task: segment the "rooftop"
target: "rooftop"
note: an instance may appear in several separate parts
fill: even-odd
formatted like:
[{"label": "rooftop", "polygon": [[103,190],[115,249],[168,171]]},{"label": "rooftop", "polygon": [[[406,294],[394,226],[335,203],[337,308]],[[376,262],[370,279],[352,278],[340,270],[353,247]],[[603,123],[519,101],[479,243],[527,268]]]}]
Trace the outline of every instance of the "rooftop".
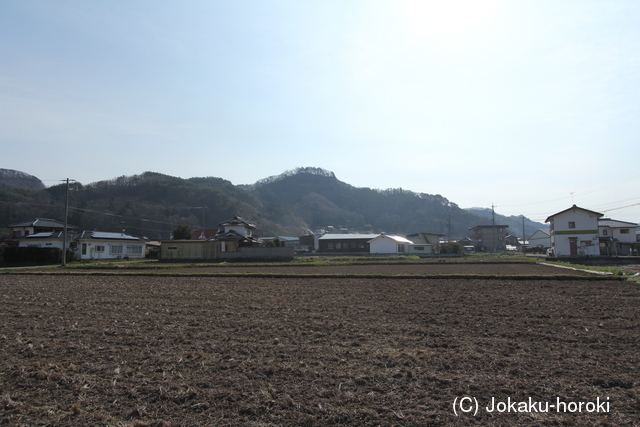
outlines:
[{"label": "rooftop", "polygon": [[638,224],[630,222],[616,220],[608,218],[602,218],[598,220],[598,225],[601,226],[609,227],[614,228],[637,228]]},{"label": "rooftop", "polygon": [[[64,222],[58,221],[53,219],[43,218],[35,218],[34,220],[11,224],[8,225],[8,228],[31,227],[47,228],[58,229],[64,229]],[[68,224],[67,225],[67,229],[74,229],[78,227]]]},{"label": "rooftop", "polygon": [[320,240],[339,239],[343,240],[344,239],[372,239],[379,236],[379,234],[325,234],[318,239]]}]

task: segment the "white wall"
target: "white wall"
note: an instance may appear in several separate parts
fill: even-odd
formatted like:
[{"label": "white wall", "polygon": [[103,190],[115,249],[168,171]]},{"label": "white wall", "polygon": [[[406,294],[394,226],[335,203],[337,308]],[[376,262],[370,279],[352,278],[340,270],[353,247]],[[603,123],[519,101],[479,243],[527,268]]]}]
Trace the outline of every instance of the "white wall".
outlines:
[{"label": "white wall", "polygon": [[[133,258],[144,258],[146,255],[146,243],[138,241],[115,241],[83,240],[78,242],[76,257],[78,259],[110,259]],[[86,253],[83,253],[83,244],[86,244]],[[134,248],[139,248],[136,250],[131,251]],[[111,249],[116,247],[119,249]]]},{"label": "white wall", "polygon": [[528,248],[534,248],[540,246],[547,248],[551,247],[551,237],[537,230],[529,239],[528,244]]},{"label": "white wall", "polygon": [[[409,241],[397,241],[390,237],[386,236],[383,236],[378,238],[373,239],[370,243],[370,253],[391,254],[400,253],[405,254],[410,252],[409,246],[413,244]],[[398,245],[402,245],[404,249],[403,251],[398,251]]]},{"label": "white wall", "polygon": [[[52,248],[56,248],[63,249],[63,243],[62,239],[33,239],[25,238],[20,240],[19,247],[29,247]],[[69,241],[66,243],[68,244],[71,242]]]},{"label": "white wall", "polygon": [[397,253],[397,244],[394,240],[386,238],[381,238],[370,242],[370,253],[387,254],[393,253]]},{"label": "white wall", "polygon": [[[567,210],[567,211],[553,217],[552,243],[557,257],[567,257],[571,256],[571,239],[577,239],[577,256],[600,256],[599,246],[598,223],[598,216],[593,213],[578,208]],[[575,228],[569,228],[569,222],[575,222]]]}]

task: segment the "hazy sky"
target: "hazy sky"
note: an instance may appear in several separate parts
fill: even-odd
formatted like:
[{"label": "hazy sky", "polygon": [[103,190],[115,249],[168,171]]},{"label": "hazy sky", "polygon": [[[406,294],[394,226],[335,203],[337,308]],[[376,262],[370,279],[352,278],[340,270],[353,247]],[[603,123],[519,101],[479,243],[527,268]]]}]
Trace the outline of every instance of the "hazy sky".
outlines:
[{"label": "hazy sky", "polygon": [[242,185],[298,167],[313,166],[333,171],[339,179],[357,187],[398,188],[443,196],[463,207],[496,207],[497,213],[526,216],[539,221],[574,204],[623,220],[640,222],[640,1],[539,0],[337,1],[266,0],[262,1],[8,0],[0,1],[0,167],[32,173],[50,185],[66,177],[85,183],[151,171],[182,177],[217,176]]}]

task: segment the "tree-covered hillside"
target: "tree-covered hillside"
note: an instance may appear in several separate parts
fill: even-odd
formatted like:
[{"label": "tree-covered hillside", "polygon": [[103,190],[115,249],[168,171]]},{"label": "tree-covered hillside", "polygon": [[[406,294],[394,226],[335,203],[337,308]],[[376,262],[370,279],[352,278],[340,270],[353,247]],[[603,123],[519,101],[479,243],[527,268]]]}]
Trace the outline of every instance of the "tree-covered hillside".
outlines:
[{"label": "tree-covered hillside", "polygon": [[45,188],[44,183],[36,177],[20,171],[0,168],[0,188],[4,187],[9,188],[18,188],[30,190],[41,190]]},{"label": "tree-covered hillside", "polygon": [[401,189],[376,190],[368,188],[358,188],[338,180],[332,172],[317,168],[302,168],[260,181],[248,188],[272,210],[265,212],[267,218],[274,219],[285,215],[298,217],[312,229],[329,225],[345,227],[352,230],[395,232],[407,234],[421,232],[430,232],[446,235],[450,232],[452,237],[462,237],[467,235],[468,228],[477,224],[478,217],[462,209],[442,196],[419,193]]},{"label": "tree-covered hillside", "polygon": [[[209,177],[184,179],[151,172],[83,185],[76,182],[70,183],[69,200],[69,223],[82,229],[120,232],[124,230],[129,234],[156,239],[167,239],[173,229],[182,224],[195,228],[216,228],[219,223],[237,215],[256,223],[260,228],[258,236],[300,236],[307,231],[330,226],[347,228],[353,232],[382,232],[408,234],[420,232],[432,232],[457,238],[468,236],[468,228],[487,221],[459,207],[442,196],[417,193],[399,188],[383,190],[355,187],[338,180],[332,172],[317,168],[301,168],[259,181],[249,186],[237,186],[221,178]],[[40,190],[0,186],[0,229],[5,236],[9,234],[6,225],[39,217],[63,220],[67,185],[59,184]]]}]

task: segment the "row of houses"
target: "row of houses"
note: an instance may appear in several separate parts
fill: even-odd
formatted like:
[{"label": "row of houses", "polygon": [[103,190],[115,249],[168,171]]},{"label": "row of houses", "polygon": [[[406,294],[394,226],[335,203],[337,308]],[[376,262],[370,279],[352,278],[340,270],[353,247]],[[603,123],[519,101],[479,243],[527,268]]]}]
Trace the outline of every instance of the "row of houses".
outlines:
[{"label": "row of houses", "polygon": [[67,241],[67,250],[73,253],[73,257],[78,260],[137,259],[149,256],[166,261],[188,260],[192,261],[215,260],[292,260],[294,252],[293,248],[281,247],[268,247],[263,240],[252,234],[258,226],[237,216],[220,224],[213,234],[210,229],[194,233],[197,237],[192,240],[169,240],[155,242],[123,233],[95,231],[81,231],[74,225],[66,225],[67,234],[65,239],[65,225],[58,220],[38,218],[34,220],[7,225],[12,231],[11,241],[21,247],[52,248],[62,249]]},{"label": "row of houses", "polygon": [[[73,225],[67,225],[67,236],[68,248],[78,260],[97,259],[142,258],[151,255],[165,261],[230,260],[234,259],[257,260],[284,260],[293,259],[294,250],[332,254],[345,253],[396,254],[429,255],[439,252],[441,234],[429,233],[417,233],[404,236],[385,234],[347,234],[343,233],[309,234],[295,238],[259,238],[254,233],[258,228],[255,224],[236,216],[219,224],[219,228],[195,230],[191,239],[153,242],[123,233],[92,231],[80,231]],[[527,241],[528,247],[550,248],[552,255],[558,257],[579,257],[637,255],[639,246],[637,224],[605,218],[600,213],[574,206],[548,217],[545,222],[551,223],[549,230],[542,229],[535,232]],[[13,231],[13,238],[20,246],[63,248],[64,223],[50,219],[37,219],[32,221],[8,225]],[[515,244],[508,232],[509,226],[504,224],[477,225],[470,229],[470,237],[459,241],[462,245],[475,251],[502,252]],[[269,244],[277,240],[279,244]]]},{"label": "row of houses", "polygon": [[[509,234],[509,226],[505,224],[496,224],[480,225],[470,228],[470,237],[458,241],[461,245],[474,251],[485,252],[503,252],[513,248],[525,246],[545,250],[550,249],[549,254],[556,257],[587,257],[608,256],[612,257],[638,255],[640,248],[640,237],[638,224],[609,218],[604,218],[604,214],[574,206],[550,216],[544,221],[550,224],[549,229],[539,229],[527,239],[519,240]],[[441,234],[419,233],[405,236],[379,235],[359,235],[327,234],[317,238],[316,250],[323,253],[340,252],[348,252],[430,254],[435,252]]]}]

